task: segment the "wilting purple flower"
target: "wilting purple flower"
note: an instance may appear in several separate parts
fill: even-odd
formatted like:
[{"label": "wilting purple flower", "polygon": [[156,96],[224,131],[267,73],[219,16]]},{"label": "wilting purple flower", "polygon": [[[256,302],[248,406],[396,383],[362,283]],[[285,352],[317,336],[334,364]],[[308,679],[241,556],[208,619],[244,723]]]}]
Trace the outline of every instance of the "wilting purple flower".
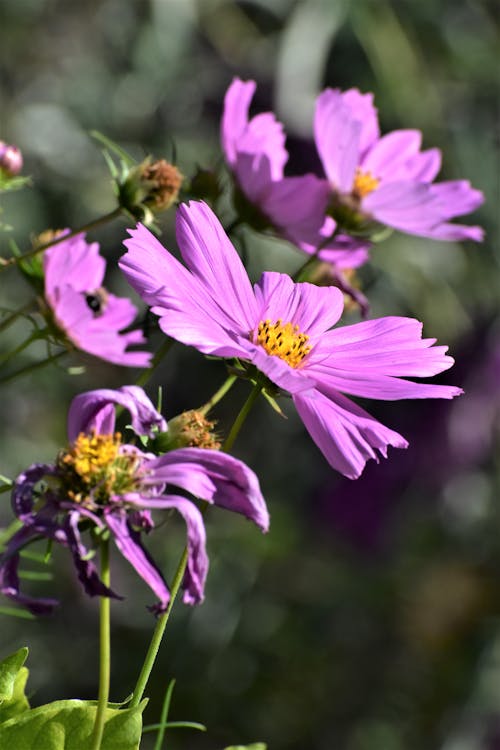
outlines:
[{"label": "wilting purple flower", "polygon": [[16,176],[21,171],[23,164],[23,160],[21,152],[19,148],[15,146],[7,144],[0,140],[0,170],[2,170],[9,176]]},{"label": "wilting purple flower", "polygon": [[342,93],[339,89],[327,89],[318,97],[314,124],[316,144],[331,191],[331,197],[328,213],[342,222],[362,225],[373,220],[410,234],[444,240],[483,240],[483,230],[479,227],[449,223],[450,219],[474,211],[483,201],[483,193],[472,188],[468,181],[461,180],[433,183],[441,165],[441,153],[435,148],[421,151],[422,134],[416,130],[399,130],[380,136],[377,114],[371,94],[362,94],[354,88]]},{"label": "wilting purple flower", "polygon": [[312,174],[296,177],[284,177],[284,167],[288,159],[288,154],[285,148],[285,136],[282,125],[271,112],[260,113],[249,120],[249,108],[256,86],[254,81],[245,82],[235,78],[226,93],[221,126],[221,140],[226,159],[244,196],[261,213],[256,222],[266,226],[272,225],[277,232],[309,254],[314,254],[320,246],[319,258],[340,268],[351,268],[359,266],[367,260],[369,243],[341,234],[328,241],[337,226],[331,217],[324,219],[330,194],[329,185]]},{"label": "wilting purple flower", "polygon": [[436,339],[421,339],[422,324],[411,318],[387,317],[329,330],[340,318],[343,307],[343,296],[339,289],[294,282],[284,274],[265,272],[253,289],[240,259],[215,215],[204,203],[192,202],[179,208],[177,216],[177,241],[188,269],[178,261],[141,225],[131,232],[131,238],[125,242],[128,250],[119,263],[130,283],[159,317],[159,326],[170,336],[207,354],[238,359],[253,365],[280,389],[289,393],[308,431],[331,465],[351,479],[359,476],[367,460],[386,454],[388,445],[402,448],[408,446],[404,438],[381,424],[342,394],[388,400],[411,398],[452,398],[462,392],[459,388],[406,381],[401,376],[428,377],[450,368],[454,360],[445,354],[447,347],[433,345]]},{"label": "wilting purple flower", "polygon": [[180,448],[156,457],[122,441],[121,434],[115,432],[115,404],[130,411],[132,429],[138,434],[153,437],[157,430],[166,431],[167,425],[142,389],[136,386],[125,386],[117,390],[101,389],[80,394],[71,403],[68,418],[69,447],[59,454],[55,464],[34,464],[17,478],[12,494],[13,509],[23,526],[11,539],[0,561],[0,592],[36,613],[46,613],[58,602],[52,599],[37,599],[20,592],[18,570],[20,550],[29,542],[42,538],[50,539],[70,549],[79,579],[87,594],[121,598],[101,581],[90,550],[85,547],[80,534],[86,529],[109,531],[117,547],[159,599],[154,611],[164,610],[171,596],[162,574],[142,544],[141,535],[155,528],[150,511],[175,508],[183,517],[187,527],[188,562],[183,582],[185,603],[193,604],[202,601],[208,566],[203,518],[197,507],[186,495],[194,496],[209,503],[240,513],[255,522],[265,532],[270,518],[256,476],[243,462],[216,450],[197,448]]},{"label": "wilting purple flower", "polygon": [[51,320],[56,326],[75,347],[102,359],[121,365],[136,367],[149,367],[151,354],[145,351],[125,351],[128,347],[146,342],[140,329],[119,333],[131,324],[138,310],[129,299],[115,296],[102,287],[106,266],[105,260],[99,253],[99,243],[87,243],[84,235],[80,234],[62,241],[46,250],[44,254],[45,300],[51,314]]}]

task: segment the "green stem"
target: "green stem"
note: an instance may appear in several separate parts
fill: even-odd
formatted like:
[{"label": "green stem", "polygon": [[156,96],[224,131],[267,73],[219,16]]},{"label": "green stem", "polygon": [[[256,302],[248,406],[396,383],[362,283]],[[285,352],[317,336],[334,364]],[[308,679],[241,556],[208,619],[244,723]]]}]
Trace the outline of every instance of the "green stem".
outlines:
[{"label": "green stem", "polygon": [[26,312],[31,309],[33,305],[31,301],[18,310],[13,312],[5,317],[0,323],[0,331],[2,331],[12,324],[21,316]]},{"label": "green stem", "polygon": [[263,385],[260,383],[256,383],[253,388],[246,401],[243,405],[233,424],[228,436],[222,446],[222,450],[225,452],[229,452],[232,448],[235,441],[250,411],[258,397],[262,389]]},{"label": "green stem", "polygon": [[159,617],[149,646],[147,654],[134,690],[132,699],[130,703],[131,708],[136,707],[141,701],[155,661],[158,653],[165,629],[167,624],[177,595],[181,586],[187,564],[188,556],[188,551],[186,545],[178,565],[171,588],[171,597],[165,613]]},{"label": "green stem", "polygon": [[136,381],[136,385],[143,387],[150,379],[155,370],[166,355],[175,342],[175,340],[171,338],[167,338],[160,347],[154,356],[150,367],[143,372]]},{"label": "green stem", "polygon": [[163,703],[160,719],[157,738],[155,743],[154,750],[162,750],[163,741],[165,733],[168,715],[172,694],[175,684],[175,680],[172,680],[168,686]]},{"label": "green stem", "polygon": [[[185,546],[174,577],[170,592],[171,596],[165,613],[159,617],[140,673],[133,694],[130,704],[131,708],[136,707],[141,701],[158,653],[165,630],[172,610],[183,580],[188,560],[188,550]],[[237,416],[229,434],[223,446],[222,450],[229,451],[263,386],[257,383]],[[229,388],[228,384],[229,378],[224,385]],[[204,510],[209,507],[206,504]]]},{"label": "green stem", "polygon": [[22,375],[33,372],[35,370],[45,366],[51,363],[67,353],[66,349],[61,351],[51,356],[46,359],[26,366],[4,377],[0,378],[0,386]]},{"label": "green stem", "polygon": [[306,280],[309,269],[314,266],[319,259],[319,253],[325,246],[334,240],[339,231],[338,224],[332,235],[324,239],[314,252],[296,272],[292,277],[293,281],[297,283]]},{"label": "green stem", "polygon": [[37,340],[45,336],[45,330],[39,330],[37,329],[23,342],[10,352],[0,357],[0,365],[4,365],[15,356],[22,352],[25,349],[32,343]]},{"label": "green stem", "polygon": [[[100,646],[99,690],[97,707],[92,738],[91,750],[100,750],[103,735],[109,695],[110,675],[110,598],[106,596],[100,596],[100,616],[99,620]],[[109,539],[101,541],[100,550],[101,579],[105,586],[110,587],[109,547]]]},{"label": "green stem", "polygon": [[110,212],[89,222],[86,224],[68,233],[56,237],[50,241],[39,246],[21,255],[11,257],[6,259],[4,258],[0,259],[0,272],[6,268],[19,262],[32,257],[52,246],[56,245],[73,237],[81,233],[89,231],[109,221],[111,221],[121,215],[122,209],[118,206]]},{"label": "green stem", "polygon": [[235,375],[230,375],[227,379],[219,389],[201,408],[196,411],[200,412],[205,417],[211,409],[221,400],[230,389],[238,377]]}]

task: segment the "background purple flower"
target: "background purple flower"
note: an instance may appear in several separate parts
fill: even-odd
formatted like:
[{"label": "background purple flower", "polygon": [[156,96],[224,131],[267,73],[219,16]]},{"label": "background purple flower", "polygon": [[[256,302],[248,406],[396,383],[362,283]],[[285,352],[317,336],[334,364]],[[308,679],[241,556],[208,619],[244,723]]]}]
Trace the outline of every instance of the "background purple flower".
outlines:
[{"label": "background purple flower", "polygon": [[387,428],[342,394],[386,400],[413,398],[452,398],[462,392],[459,388],[408,381],[404,377],[429,377],[447,369],[454,363],[444,346],[434,347],[435,339],[421,339],[422,324],[412,318],[386,317],[330,330],[339,320],[343,309],[343,295],[336,287],[318,287],[308,283],[296,284],[285,274],[265,272],[253,289],[238,255],[213,212],[203,203],[192,202],[179,208],[177,216],[177,241],[187,268],[166,251],[148,230],[139,224],[125,243],[128,251],[121,259],[120,266],[133,287],[160,318],[159,325],[168,335],[205,353],[222,357],[235,357],[253,365],[281,390],[289,393],[309,433],[332,466],[350,478],[359,477],[367,460],[386,454],[388,445],[403,448],[408,444],[401,435]]},{"label": "background purple flower", "polygon": [[337,89],[325,89],[317,100],[314,124],[316,144],[332,194],[330,214],[355,221],[372,219],[407,233],[444,240],[483,240],[483,230],[477,226],[468,226],[449,223],[450,219],[474,211],[483,201],[483,195],[464,180],[433,183],[441,165],[441,154],[437,148],[421,151],[422,134],[416,130],[399,130],[380,136],[377,114],[371,94],[361,94],[356,88],[343,92]]},{"label": "background purple flower", "polygon": [[124,386],[116,391],[104,389],[84,393],[73,399],[68,416],[69,448],[60,454],[55,464],[34,464],[16,479],[12,497],[13,509],[23,526],[11,539],[0,561],[0,591],[35,613],[48,613],[56,603],[54,599],[37,599],[20,592],[18,570],[20,550],[28,543],[41,538],[52,539],[70,550],[79,579],[87,594],[121,598],[100,580],[91,552],[83,543],[80,533],[88,526],[101,531],[108,529],[118,549],[153,591],[159,601],[153,611],[163,611],[168,604],[170,593],[162,573],[143,545],[142,534],[150,532],[154,527],[151,510],[176,509],[186,521],[188,561],[183,583],[185,603],[193,604],[202,601],[208,566],[205,528],[200,510],[189,497],[194,497],[244,515],[266,532],[269,524],[268,512],[255,474],[242,462],[222,452],[198,448],[181,448],[157,457],[121,440],[121,435],[115,432],[115,405],[127,408],[132,418],[132,427],[137,434],[153,437],[157,430],[166,431],[166,422],[138,386]]},{"label": "background purple flower", "polygon": [[262,212],[261,222],[263,226],[271,224],[278,233],[309,254],[315,253],[321,246],[320,258],[341,268],[351,268],[359,266],[367,260],[369,243],[341,234],[329,242],[328,238],[335,232],[335,223],[331,218],[324,220],[330,192],[327,184],[312,174],[295,177],[284,177],[284,167],[288,159],[288,153],[285,148],[285,134],[282,125],[271,112],[261,113],[249,119],[249,109],[256,87],[255,81],[242,81],[236,77],[226,92],[221,127],[221,140],[226,159],[232,170],[238,186],[249,201]]},{"label": "background purple flower", "polygon": [[46,250],[44,254],[45,298],[56,326],[75,347],[107,361],[131,367],[149,367],[152,354],[145,351],[127,351],[128,347],[145,343],[145,338],[139,329],[123,332],[136,317],[137,309],[129,299],[115,296],[102,287],[107,263],[99,253],[99,243],[86,243],[85,235],[81,234],[62,241]]}]

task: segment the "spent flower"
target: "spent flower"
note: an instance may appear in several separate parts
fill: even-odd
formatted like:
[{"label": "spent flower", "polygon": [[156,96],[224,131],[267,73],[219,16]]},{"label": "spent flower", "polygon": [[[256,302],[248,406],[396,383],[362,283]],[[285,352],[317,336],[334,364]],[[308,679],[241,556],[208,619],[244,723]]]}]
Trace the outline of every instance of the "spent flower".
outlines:
[{"label": "spent flower", "polygon": [[182,204],[177,213],[177,240],[186,268],[142,225],[130,231],[131,238],[125,242],[127,253],[120,259],[120,266],[131,285],[159,317],[160,328],[170,336],[208,355],[236,359],[248,368],[263,374],[274,388],[291,395],[298,412],[311,436],[332,466],[350,478],[359,477],[367,460],[386,454],[388,445],[403,448],[408,444],[402,436],[384,426],[343,394],[388,400],[412,398],[452,398],[462,392],[457,387],[414,382],[403,378],[433,376],[451,367],[453,359],[446,355],[447,346],[433,346],[435,339],[422,338],[422,323],[407,317],[384,317],[330,330],[340,319],[343,309],[343,294],[337,287],[320,287],[307,283],[295,283],[285,274],[265,272],[253,289],[242,263],[216,216],[205,203]]},{"label": "spent flower", "polygon": [[[25,545],[44,537],[69,549],[79,579],[87,594],[122,598],[103,583],[92,558],[101,534],[108,533],[123,556],[152,590],[159,601],[151,608],[156,612],[164,611],[170,599],[169,589],[160,570],[143,545],[142,536],[152,531],[155,526],[151,511],[175,509],[183,516],[187,529],[188,560],[183,582],[185,604],[202,602],[208,567],[205,530],[202,515],[192,497],[242,514],[267,532],[269,517],[257,477],[244,463],[218,450],[190,447],[173,450],[158,456],[125,442],[121,434],[115,430],[115,405],[127,409],[131,418],[131,427],[136,434],[154,439],[157,433],[166,431],[168,425],[139,386],[124,386],[117,390],[101,389],[80,394],[72,401],[68,416],[68,446],[60,452],[53,464],[33,464],[16,479],[12,495],[13,510],[23,527],[13,536],[0,560],[0,592],[37,614],[50,612],[57,602],[52,599],[35,598],[21,591],[18,570],[20,552]],[[87,548],[82,539],[83,532],[89,532],[91,547]]]}]

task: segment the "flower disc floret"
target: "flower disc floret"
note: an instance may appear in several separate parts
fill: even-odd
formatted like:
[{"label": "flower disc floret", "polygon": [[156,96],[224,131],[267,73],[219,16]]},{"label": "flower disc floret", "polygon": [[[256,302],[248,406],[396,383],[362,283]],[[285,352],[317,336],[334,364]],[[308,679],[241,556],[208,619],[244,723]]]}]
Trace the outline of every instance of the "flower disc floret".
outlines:
[{"label": "flower disc floret", "polygon": [[92,509],[109,504],[111,497],[139,490],[140,483],[137,473],[140,462],[139,456],[129,450],[125,451],[121,441],[121,433],[107,434],[98,434],[94,431],[90,434],[80,433],[70,448],[59,455],[57,464],[60,471],[62,484],[69,499]]},{"label": "flower disc floret", "polygon": [[291,367],[295,368],[299,367],[305,357],[311,350],[311,345],[308,345],[309,335],[300,332],[298,324],[293,325],[290,321],[284,324],[280,318],[274,324],[271,320],[267,319],[260,322],[257,329],[256,339],[256,343],[261,345],[268,354],[272,356],[276,356],[288,363]]},{"label": "flower disc floret", "polygon": [[356,168],[353,185],[352,192],[354,196],[360,199],[374,191],[380,183],[380,180],[372,175],[370,171],[364,171],[359,168]]}]

